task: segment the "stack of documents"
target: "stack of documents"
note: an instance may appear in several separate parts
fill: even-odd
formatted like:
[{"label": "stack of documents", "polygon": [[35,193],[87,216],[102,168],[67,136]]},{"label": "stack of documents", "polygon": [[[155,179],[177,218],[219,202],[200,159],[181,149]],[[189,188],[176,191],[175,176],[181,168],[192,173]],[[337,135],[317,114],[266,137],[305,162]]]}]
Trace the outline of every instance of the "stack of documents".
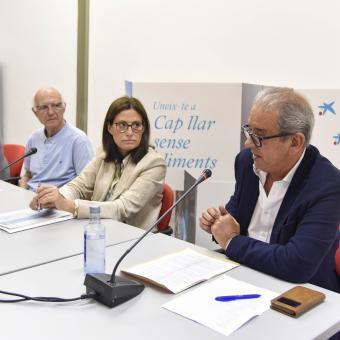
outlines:
[{"label": "stack of documents", "polygon": [[13,233],[24,230],[38,227],[65,220],[72,219],[73,215],[70,213],[63,211],[51,209],[44,209],[40,211],[36,211],[29,209],[23,209],[0,214],[0,229],[1,229],[9,233]]},{"label": "stack of documents", "polygon": [[239,264],[231,261],[226,258],[218,257],[213,256],[213,252],[210,256],[193,250],[189,248],[178,252],[123,270],[124,272],[157,285],[174,293],[177,293],[196,284],[207,280],[215,276],[238,266]]},{"label": "stack of documents", "polygon": [[[254,317],[259,315],[270,308],[270,301],[279,294],[235,279],[223,274],[222,276],[206,283],[188,292],[184,293],[180,296],[165,304],[162,307],[208,327],[227,336]],[[257,298],[241,298],[247,296],[256,295],[261,295]],[[216,301],[216,297],[219,297],[220,301]],[[224,303],[222,298],[225,298]]]}]

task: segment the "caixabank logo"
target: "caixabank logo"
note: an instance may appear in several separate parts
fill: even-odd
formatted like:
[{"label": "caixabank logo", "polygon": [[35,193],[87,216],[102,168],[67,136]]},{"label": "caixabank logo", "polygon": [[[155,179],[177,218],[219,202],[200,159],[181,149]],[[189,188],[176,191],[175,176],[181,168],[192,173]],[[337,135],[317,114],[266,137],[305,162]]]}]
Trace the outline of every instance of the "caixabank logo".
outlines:
[{"label": "caixabank logo", "polygon": [[336,134],[338,135],[333,136],[334,139],[333,144],[336,145],[340,145],[340,133]]},{"label": "caixabank logo", "polygon": [[[330,114],[335,116],[336,114],[336,112],[333,106],[335,103],[335,101],[330,101],[332,102],[323,102],[322,105],[319,105],[318,108],[322,110],[319,110],[319,115],[322,116],[328,115]],[[340,145],[340,133],[336,134],[338,135],[332,136],[334,145]]]},{"label": "caixabank logo", "polygon": [[321,105],[317,107],[322,110],[319,110],[319,116],[324,116],[328,113],[333,113],[331,114],[336,115],[336,113],[333,107],[333,106],[335,103],[335,101],[328,103],[325,102]]}]

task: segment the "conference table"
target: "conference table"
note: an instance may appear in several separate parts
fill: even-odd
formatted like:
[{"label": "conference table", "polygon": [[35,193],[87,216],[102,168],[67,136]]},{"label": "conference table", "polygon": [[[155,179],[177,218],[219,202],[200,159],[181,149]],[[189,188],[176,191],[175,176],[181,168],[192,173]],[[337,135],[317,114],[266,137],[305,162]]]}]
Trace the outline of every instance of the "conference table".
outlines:
[{"label": "conference table", "polygon": [[[163,304],[178,296],[166,292],[147,283],[145,290],[135,298],[111,309],[93,300],[86,300],[64,303],[25,302],[1,305],[2,324],[1,335],[4,339],[78,339],[177,339],[254,339],[325,339],[340,330],[340,294],[335,293],[309,284],[303,285],[326,293],[326,300],[315,308],[296,319],[287,316],[269,309],[261,315],[251,320],[227,337],[204,326],[162,308]],[[0,276],[0,289],[35,296],[54,296],[66,298],[77,297],[85,292],[82,256],[78,255],[61,260]],[[209,251],[189,243],[161,234],[153,234],[144,239],[122,262],[119,269],[123,269],[188,247],[204,252]],[[226,275],[280,293],[295,285],[272,277],[243,266],[239,266],[221,275]],[[106,272],[110,273],[118,259],[133,241],[112,245],[106,248]],[[224,255],[215,253],[217,257]]]},{"label": "conference table", "polygon": [[[2,317],[1,336],[5,339],[70,339],[115,338],[130,339],[134,337],[145,339],[225,339],[226,337],[206,327],[160,307],[176,296],[146,283],[146,289],[137,297],[121,305],[111,309],[93,300],[87,300],[63,303],[24,302],[12,304],[2,304],[0,308]],[[83,228],[87,220],[72,220],[57,223],[12,234],[0,230],[0,289],[35,296],[54,296],[68,298],[79,296],[85,292],[83,266]],[[229,336],[230,339],[289,339],[325,339],[340,330],[340,295],[313,285],[307,284],[305,286],[324,292],[326,296],[326,301],[296,320],[272,310],[268,310],[260,316],[253,319]],[[159,257],[186,248],[192,248],[209,253],[207,249],[161,234],[150,234],[121,263],[120,269]],[[106,272],[110,274],[114,265],[124,251],[144,232],[140,229],[112,220],[102,220],[107,227]],[[243,266],[240,266],[222,275],[226,275],[280,293],[294,286],[292,283],[285,282]],[[0,213],[15,209],[23,209],[27,207],[34,193],[0,181]],[[225,255],[215,253],[216,257]]]},{"label": "conference table", "polygon": [[[83,253],[83,234],[84,226],[88,223],[88,219],[73,219],[65,221],[58,222],[41,227],[10,234],[0,229],[0,275],[49,262],[76,255]],[[0,213],[28,208],[29,203],[35,193],[0,180]],[[143,230],[109,219],[103,219],[102,222],[106,227],[106,245],[108,246],[135,239],[143,233]]]}]

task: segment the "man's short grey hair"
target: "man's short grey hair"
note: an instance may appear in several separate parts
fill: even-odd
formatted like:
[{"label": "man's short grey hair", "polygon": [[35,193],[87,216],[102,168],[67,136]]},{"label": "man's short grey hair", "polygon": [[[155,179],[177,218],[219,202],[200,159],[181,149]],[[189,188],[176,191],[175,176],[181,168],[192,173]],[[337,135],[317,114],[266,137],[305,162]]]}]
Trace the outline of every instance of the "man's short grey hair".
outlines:
[{"label": "man's short grey hair", "polygon": [[304,134],[305,138],[305,146],[309,145],[314,125],[314,115],[310,104],[302,95],[290,88],[281,88],[271,87],[260,91],[256,96],[254,102],[253,107],[259,108],[264,111],[277,111],[279,115],[278,124],[280,129],[279,133],[286,134],[291,134],[299,132]]}]

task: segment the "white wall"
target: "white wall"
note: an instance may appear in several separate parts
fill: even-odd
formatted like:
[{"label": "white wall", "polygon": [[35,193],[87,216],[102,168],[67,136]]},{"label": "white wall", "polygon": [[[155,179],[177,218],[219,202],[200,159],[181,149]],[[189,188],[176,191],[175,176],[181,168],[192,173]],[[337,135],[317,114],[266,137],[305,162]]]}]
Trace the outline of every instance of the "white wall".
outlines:
[{"label": "white wall", "polygon": [[2,96],[3,100],[2,107],[4,114],[4,142],[25,144],[32,131],[41,126],[31,110],[33,93],[42,86],[52,85],[60,89],[67,103],[66,118],[71,124],[75,122],[76,86],[76,68],[77,0],[0,0],[0,66],[2,70]]},{"label": "white wall", "polygon": [[[287,0],[283,1],[251,0],[232,1],[228,0],[99,0],[91,0],[90,7],[89,129],[89,137],[99,146],[103,118],[110,102],[124,93],[124,80],[142,81],[225,82],[242,82],[292,86],[300,88],[340,88],[340,2],[336,0]],[[0,62],[2,77],[5,142],[25,143],[28,136],[39,124],[30,110],[33,92],[43,85],[53,85],[61,89],[68,104],[66,118],[71,122],[75,122],[76,68],[76,44],[77,0],[0,0]]]},{"label": "white wall", "polygon": [[287,0],[283,1],[251,0],[232,1],[228,0],[114,0],[91,1],[90,32],[89,107],[89,123],[88,132],[91,139],[99,146],[103,118],[110,103],[117,97],[124,94],[124,80],[166,82],[243,82],[273,85],[285,85],[300,88],[340,88],[340,0]]},{"label": "white wall", "polygon": [[[100,146],[102,123],[109,104],[116,98],[124,93],[124,80],[147,82],[239,82],[305,88],[340,88],[340,0],[287,0],[283,1],[247,0],[91,0],[90,5],[89,101],[88,133],[95,146]],[[2,78],[4,122],[4,142],[24,144],[32,131],[40,125],[30,110],[32,96],[36,89],[45,85],[53,85],[61,89],[67,103],[66,118],[73,124],[75,120],[77,0],[0,0],[0,66],[2,70]]]}]

